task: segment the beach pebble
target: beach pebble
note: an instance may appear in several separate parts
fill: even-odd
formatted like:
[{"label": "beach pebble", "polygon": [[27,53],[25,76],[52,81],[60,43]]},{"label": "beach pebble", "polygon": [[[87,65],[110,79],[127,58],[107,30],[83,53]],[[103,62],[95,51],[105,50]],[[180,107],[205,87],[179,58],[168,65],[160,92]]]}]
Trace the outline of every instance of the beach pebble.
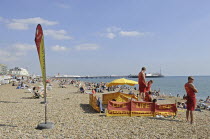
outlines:
[{"label": "beach pebble", "polygon": [[[53,83],[53,88],[50,92],[50,98],[48,100],[48,107],[47,111],[48,121],[53,122],[55,126],[53,129],[41,130],[37,130],[35,129],[38,124],[44,122],[44,105],[39,103],[44,99],[23,99],[23,97],[30,97],[32,93],[23,93],[27,90],[21,89],[16,89],[10,85],[4,85],[0,86],[0,133],[0,138],[5,139],[12,138],[18,138],[23,139],[27,138],[38,139],[46,138],[53,139],[59,138],[87,139],[85,138],[94,139],[128,139],[139,139],[143,138],[154,139],[160,138],[161,139],[180,138],[185,139],[202,138],[206,139],[209,138],[210,125],[209,127],[210,119],[210,111],[198,112],[194,112],[196,124],[194,125],[185,122],[185,112],[180,112],[178,117],[174,119],[170,117],[165,119],[163,116],[152,117],[106,117],[105,114],[96,113],[89,105],[89,94],[80,94],[74,93],[79,89],[71,85],[67,85],[67,88],[59,88],[57,83]],[[166,100],[159,101],[162,103],[173,103],[175,98],[166,98]],[[95,95],[102,97],[101,92]]]}]

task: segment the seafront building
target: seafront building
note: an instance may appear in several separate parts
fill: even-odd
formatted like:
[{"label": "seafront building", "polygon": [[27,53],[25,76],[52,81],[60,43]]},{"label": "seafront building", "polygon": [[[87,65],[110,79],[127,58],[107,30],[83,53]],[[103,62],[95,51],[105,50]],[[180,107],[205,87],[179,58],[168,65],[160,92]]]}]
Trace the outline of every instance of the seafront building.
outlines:
[{"label": "seafront building", "polygon": [[18,76],[29,76],[29,73],[26,69],[22,68],[16,67],[12,69],[10,69],[8,74]]},{"label": "seafront building", "polygon": [[0,64],[0,75],[6,75],[7,73],[7,66],[3,64]]}]

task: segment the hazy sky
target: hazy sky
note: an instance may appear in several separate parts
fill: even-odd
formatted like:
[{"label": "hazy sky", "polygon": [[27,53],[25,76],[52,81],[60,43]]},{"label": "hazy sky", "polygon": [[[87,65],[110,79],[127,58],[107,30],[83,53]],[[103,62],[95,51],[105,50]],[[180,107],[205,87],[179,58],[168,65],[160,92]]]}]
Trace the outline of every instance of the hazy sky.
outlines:
[{"label": "hazy sky", "polygon": [[31,73],[40,74],[40,68],[36,49],[34,41],[36,25],[40,23],[44,29],[47,70],[48,75],[62,74],[79,75],[120,75],[137,74],[142,66],[147,67],[147,72],[159,72],[161,68],[164,75],[210,75],[210,7],[210,0],[204,0],[200,1],[196,0],[16,0],[0,0],[0,63],[6,64],[11,68],[16,66],[28,68]]}]

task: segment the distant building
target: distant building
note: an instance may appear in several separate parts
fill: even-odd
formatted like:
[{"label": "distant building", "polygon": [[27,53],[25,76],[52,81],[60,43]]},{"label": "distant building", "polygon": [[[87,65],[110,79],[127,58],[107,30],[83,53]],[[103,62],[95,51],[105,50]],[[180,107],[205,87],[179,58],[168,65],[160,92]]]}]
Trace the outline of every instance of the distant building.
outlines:
[{"label": "distant building", "polygon": [[19,76],[29,76],[29,72],[25,69],[23,68],[15,67],[14,69],[10,69],[9,72],[9,74]]},{"label": "distant building", "polygon": [[3,64],[0,64],[0,75],[4,75],[7,74],[7,66]]}]

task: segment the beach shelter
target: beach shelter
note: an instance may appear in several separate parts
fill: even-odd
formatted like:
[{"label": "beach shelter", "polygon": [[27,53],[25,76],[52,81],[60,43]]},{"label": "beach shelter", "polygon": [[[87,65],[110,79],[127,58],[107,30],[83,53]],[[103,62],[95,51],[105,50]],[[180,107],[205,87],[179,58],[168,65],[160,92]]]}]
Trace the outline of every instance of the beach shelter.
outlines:
[{"label": "beach shelter", "polygon": [[138,84],[138,82],[132,80],[124,79],[126,78],[122,78],[114,80],[106,85],[109,86],[107,87],[118,85],[126,85],[135,86],[133,85]]},{"label": "beach shelter", "polygon": [[138,98],[133,94],[127,94],[119,92],[114,93],[104,94],[103,95],[103,100],[102,98],[103,104],[108,104],[109,101],[115,100],[117,102],[127,102],[131,99],[135,99],[137,102]]}]

